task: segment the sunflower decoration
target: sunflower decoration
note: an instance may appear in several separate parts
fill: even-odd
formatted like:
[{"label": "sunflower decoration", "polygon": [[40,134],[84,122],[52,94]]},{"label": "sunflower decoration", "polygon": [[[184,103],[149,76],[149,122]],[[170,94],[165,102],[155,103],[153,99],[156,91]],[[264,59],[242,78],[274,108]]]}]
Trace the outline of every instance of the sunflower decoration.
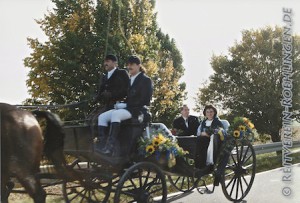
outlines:
[{"label": "sunflower decoration", "polygon": [[154,138],[152,140],[152,145],[156,147],[158,147],[160,145],[165,143],[166,142],[166,138],[160,133],[156,136],[154,136]]},{"label": "sunflower decoration", "polygon": [[177,140],[172,140],[171,138],[165,137],[162,133],[158,133],[156,134],[150,136],[152,137],[148,138],[140,138],[139,142],[139,146],[138,148],[139,154],[146,158],[153,155],[157,160],[163,158],[161,157],[165,157],[167,164],[169,168],[175,166],[176,162],[176,157],[184,157],[188,152],[184,150],[178,145]]},{"label": "sunflower decoration", "polygon": [[246,132],[246,127],[244,125],[240,125],[239,128],[239,130],[244,132],[245,130]]},{"label": "sunflower decoration", "polygon": [[240,136],[240,131],[236,130],[233,132],[233,136],[236,138],[239,138]]},{"label": "sunflower decoration", "polygon": [[154,153],[155,149],[153,145],[148,145],[146,148],[146,152],[152,154]]},{"label": "sunflower decoration", "polygon": [[159,146],[159,145],[161,141],[161,140],[156,137],[152,140],[152,145],[156,147]]},{"label": "sunflower decoration", "polygon": [[246,137],[251,140],[253,140],[253,132],[255,131],[255,127],[254,125],[248,118],[244,117],[235,117],[233,122],[229,129],[229,132],[233,137],[237,139],[241,138]]}]

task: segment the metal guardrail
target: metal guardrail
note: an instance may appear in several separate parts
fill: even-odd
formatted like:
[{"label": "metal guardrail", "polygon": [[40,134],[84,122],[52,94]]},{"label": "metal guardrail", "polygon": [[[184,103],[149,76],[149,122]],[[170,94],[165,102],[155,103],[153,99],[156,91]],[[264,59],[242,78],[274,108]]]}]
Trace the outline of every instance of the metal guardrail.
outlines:
[{"label": "metal guardrail", "polygon": [[[275,142],[273,143],[272,143],[256,145],[253,146],[256,153],[257,154],[261,154],[273,152],[280,151],[282,150],[282,142]],[[293,144],[292,149],[299,148],[300,146],[300,141],[294,141]]]}]

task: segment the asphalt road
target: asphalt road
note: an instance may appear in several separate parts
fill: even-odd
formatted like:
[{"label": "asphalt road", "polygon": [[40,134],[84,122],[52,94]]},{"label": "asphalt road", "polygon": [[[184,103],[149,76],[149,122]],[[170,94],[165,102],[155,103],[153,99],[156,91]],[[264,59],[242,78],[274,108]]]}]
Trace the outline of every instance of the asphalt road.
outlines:
[{"label": "asphalt road", "polygon": [[[269,171],[256,174],[254,182],[252,187],[249,193],[242,202],[243,203],[300,203],[300,163],[292,166],[292,183],[287,184],[282,181],[283,174],[283,168],[280,168]],[[173,203],[225,203],[229,202],[223,194],[221,186],[216,187],[214,193],[210,194],[200,194],[196,189],[189,193],[175,193],[168,196],[168,202]],[[284,196],[282,193],[283,188],[287,186],[291,188],[291,193],[289,197]],[[209,189],[212,189],[212,186],[209,186]]]}]

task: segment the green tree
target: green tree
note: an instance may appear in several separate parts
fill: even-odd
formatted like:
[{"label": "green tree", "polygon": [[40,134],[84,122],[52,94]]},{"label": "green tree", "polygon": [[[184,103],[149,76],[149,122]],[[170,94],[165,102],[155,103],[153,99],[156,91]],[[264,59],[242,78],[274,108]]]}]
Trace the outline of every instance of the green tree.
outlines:
[{"label": "green tree", "polygon": [[[179,79],[183,75],[182,58],[174,40],[163,34],[156,24],[155,1],[141,0],[99,0],[95,6],[92,0],[52,0],[55,4],[54,10],[45,15],[43,19],[37,22],[48,37],[47,41],[43,43],[36,39],[28,38],[29,45],[33,52],[24,61],[26,67],[30,68],[27,83],[32,98],[27,101],[36,101],[46,104],[61,104],[81,101],[89,98],[95,93],[100,73],[104,72],[102,65],[103,58],[106,53],[112,53],[117,55],[119,59],[119,66],[124,68],[127,57],[134,53],[141,57],[148,75],[153,79],[155,90],[152,106],[152,110],[154,121],[160,121],[170,125],[184,97],[185,84],[179,83]],[[94,107],[89,105],[88,109],[80,108],[76,114],[73,110],[65,110],[59,114],[65,119],[84,119],[84,113]],[[169,85],[167,89],[162,92],[159,87]]]},{"label": "green tree", "polygon": [[[266,27],[266,28],[255,30],[246,30],[242,32],[242,41],[236,42],[234,46],[230,47],[228,55],[212,56],[211,63],[214,73],[209,79],[209,82],[199,89],[197,99],[197,103],[204,105],[207,103],[216,103],[222,105],[224,109],[229,110],[229,120],[234,116],[244,116],[248,117],[255,123],[257,130],[261,133],[265,133],[271,135],[272,141],[280,141],[279,132],[282,126],[282,120],[281,93],[282,89],[281,85],[282,43],[282,29],[278,27]],[[300,87],[300,59],[299,54],[300,40],[300,36],[293,36],[294,49],[293,54],[293,67],[294,71],[293,76],[293,105],[294,109],[299,109]]]}]

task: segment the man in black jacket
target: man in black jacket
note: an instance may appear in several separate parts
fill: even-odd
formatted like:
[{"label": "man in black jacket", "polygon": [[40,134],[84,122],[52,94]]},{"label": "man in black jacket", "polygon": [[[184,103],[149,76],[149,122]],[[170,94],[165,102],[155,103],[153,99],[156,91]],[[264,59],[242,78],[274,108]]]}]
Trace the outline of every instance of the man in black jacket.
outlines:
[{"label": "man in black jacket", "polygon": [[126,70],[122,69],[119,69],[117,66],[118,61],[116,56],[114,55],[107,55],[105,59],[104,64],[105,69],[107,72],[102,78],[101,84],[96,99],[103,102],[106,106],[106,110],[109,110],[114,108],[114,103],[124,101],[127,95],[127,91],[129,82],[129,76]]},{"label": "man in black jacket", "polygon": [[120,131],[120,122],[127,119],[138,116],[141,112],[145,112],[150,104],[153,92],[153,87],[151,79],[147,75],[146,77],[144,69],[141,65],[140,59],[136,56],[130,56],[128,60],[128,68],[130,76],[129,88],[128,89],[126,103],[121,103],[117,104],[115,109],[106,112],[100,115],[99,120],[99,124],[104,127],[108,125],[109,121],[111,124],[110,135],[105,147],[103,150],[96,150],[103,154],[113,156],[118,156],[119,150],[120,148],[118,140],[118,136]]},{"label": "man in black jacket", "polygon": [[[104,66],[107,72],[102,78],[101,86],[100,87],[96,99],[103,102],[105,105],[105,111],[113,109],[115,104],[120,102],[125,101],[127,95],[127,91],[129,83],[129,76],[126,70],[120,69],[117,66],[118,61],[116,56],[111,54],[106,56],[104,63]],[[107,127],[101,126],[100,121],[100,115],[98,118],[98,128],[97,141],[96,146],[99,148],[103,148],[106,142],[108,136],[107,133]]]},{"label": "man in black jacket", "polygon": [[197,130],[200,124],[198,118],[189,114],[189,109],[187,105],[183,105],[181,109],[181,116],[177,118],[173,121],[173,127],[176,132],[176,135],[179,136],[186,136],[195,135],[196,137],[197,131]]}]

